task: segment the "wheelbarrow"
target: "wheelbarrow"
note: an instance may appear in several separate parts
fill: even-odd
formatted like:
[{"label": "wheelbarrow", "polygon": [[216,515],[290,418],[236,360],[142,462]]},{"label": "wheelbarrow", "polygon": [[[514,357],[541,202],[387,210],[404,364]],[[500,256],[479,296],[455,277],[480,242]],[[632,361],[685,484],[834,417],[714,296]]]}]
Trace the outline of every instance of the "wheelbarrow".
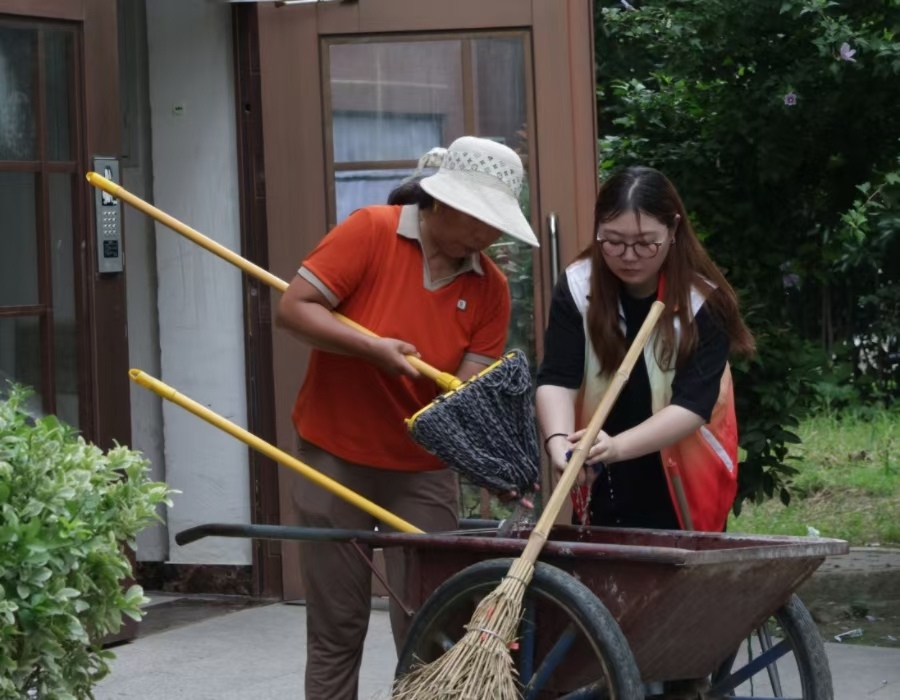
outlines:
[{"label": "wheelbarrow", "polygon": [[[525,700],[561,699],[636,700],[710,700],[750,698],[793,698],[799,700],[833,700],[832,681],[824,646],[811,616],[794,593],[828,556],[848,553],[848,543],[833,539],[559,526],[553,529],[527,593],[514,656]],[[176,543],[185,544],[207,536],[350,542],[374,548],[401,547],[406,561],[407,581],[399,603],[415,613],[395,674],[405,674],[414,663],[434,661],[459,639],[479,600],[496,587],[524,546],[528,529],[510,537],[494,537],[497,523],[464,521],[460,531],[424,535],[252,525],[203,525],[177,534]]]}]

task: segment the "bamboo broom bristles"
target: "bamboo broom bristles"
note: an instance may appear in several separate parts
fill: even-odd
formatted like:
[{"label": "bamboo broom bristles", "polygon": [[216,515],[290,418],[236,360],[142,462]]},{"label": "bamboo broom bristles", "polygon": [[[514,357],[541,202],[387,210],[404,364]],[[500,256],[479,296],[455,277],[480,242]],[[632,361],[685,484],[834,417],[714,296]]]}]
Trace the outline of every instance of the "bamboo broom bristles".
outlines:
[{"label": "bamboo broom bristles", "polygon": [[520,558],[515,561],[509,572],[496,589],[479,603],[462,639],[435,663],[420,666],[396,682],[391,700],[518,700],[520,696],[517,680],[518,676],[509,652],[519,626],[525,590],[533,575],[534,566]]}]

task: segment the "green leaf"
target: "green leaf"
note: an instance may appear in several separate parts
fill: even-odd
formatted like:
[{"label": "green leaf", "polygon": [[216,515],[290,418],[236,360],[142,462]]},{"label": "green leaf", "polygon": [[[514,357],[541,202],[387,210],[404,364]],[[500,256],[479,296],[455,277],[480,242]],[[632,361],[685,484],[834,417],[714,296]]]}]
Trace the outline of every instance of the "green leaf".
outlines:
[{"label": "green leaf", "polygon": [[144,613],[140,608],[132,608],[122,608],[121,612],[125,615],[134,620],[139,622],[142,620]]},{"label": "green leaf", "polygon": [[42,584],[49,580],[53,574],[50,569],[46,568],[41,568],[34,573],[29,579],[31,583],[38,584]]}]

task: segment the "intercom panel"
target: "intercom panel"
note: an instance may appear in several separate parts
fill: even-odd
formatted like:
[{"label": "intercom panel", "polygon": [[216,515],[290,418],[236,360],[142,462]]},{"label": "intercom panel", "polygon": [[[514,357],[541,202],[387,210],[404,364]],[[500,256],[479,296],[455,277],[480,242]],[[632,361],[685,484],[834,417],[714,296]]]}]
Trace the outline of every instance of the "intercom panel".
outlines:
[{"label": "intercom panel", "polygon": [[[95,188],[95,229],[98,271],[102,274],[107,273],[121,273],[124,268],[124,253],[122,243],[122,221],[121,202],[115,197],[102,190]],[[94,171],[117,184],[121,184],[120,177],[119,163],[117,159],[105,157],[94,157]]]}]

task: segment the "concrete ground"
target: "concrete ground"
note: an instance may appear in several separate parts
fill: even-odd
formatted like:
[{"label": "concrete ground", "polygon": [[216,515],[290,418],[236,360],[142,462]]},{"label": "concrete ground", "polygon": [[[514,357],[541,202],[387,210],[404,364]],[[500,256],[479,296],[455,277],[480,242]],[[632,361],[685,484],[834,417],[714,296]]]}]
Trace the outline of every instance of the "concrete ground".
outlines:
[{"label": "concrete ground", "polygon": [[[115,648],[116,659],[111,676],[104,681],[95,694],[96,700],[130,699],[141,700],[258,700],[303,698],[303,675],[306,641],[306,609],[301,605],[274,604],[232,613],[154,634]],[[396,660],[387,612],[373,610],[365,650],[361,677],[360,698],[368,700],[387,696]]]},{"label": "concrete ground", "polygon": [[[230,611],[199,621],[193,621],[149,634],[114,649],[117,659],[112,663],[113,672],[101,685],[96,694],[97,700],[129,699],[152,700],[255,700],[303,698],[303,676],[305,649],[305,610],[303,606],[278,603]],[[900,700],[900,650],[833,643],[827,644],[835,687],[835,700]],[[386,699],[396,659],[386,612],[373,610],[362,668],[360,700]]]}]

